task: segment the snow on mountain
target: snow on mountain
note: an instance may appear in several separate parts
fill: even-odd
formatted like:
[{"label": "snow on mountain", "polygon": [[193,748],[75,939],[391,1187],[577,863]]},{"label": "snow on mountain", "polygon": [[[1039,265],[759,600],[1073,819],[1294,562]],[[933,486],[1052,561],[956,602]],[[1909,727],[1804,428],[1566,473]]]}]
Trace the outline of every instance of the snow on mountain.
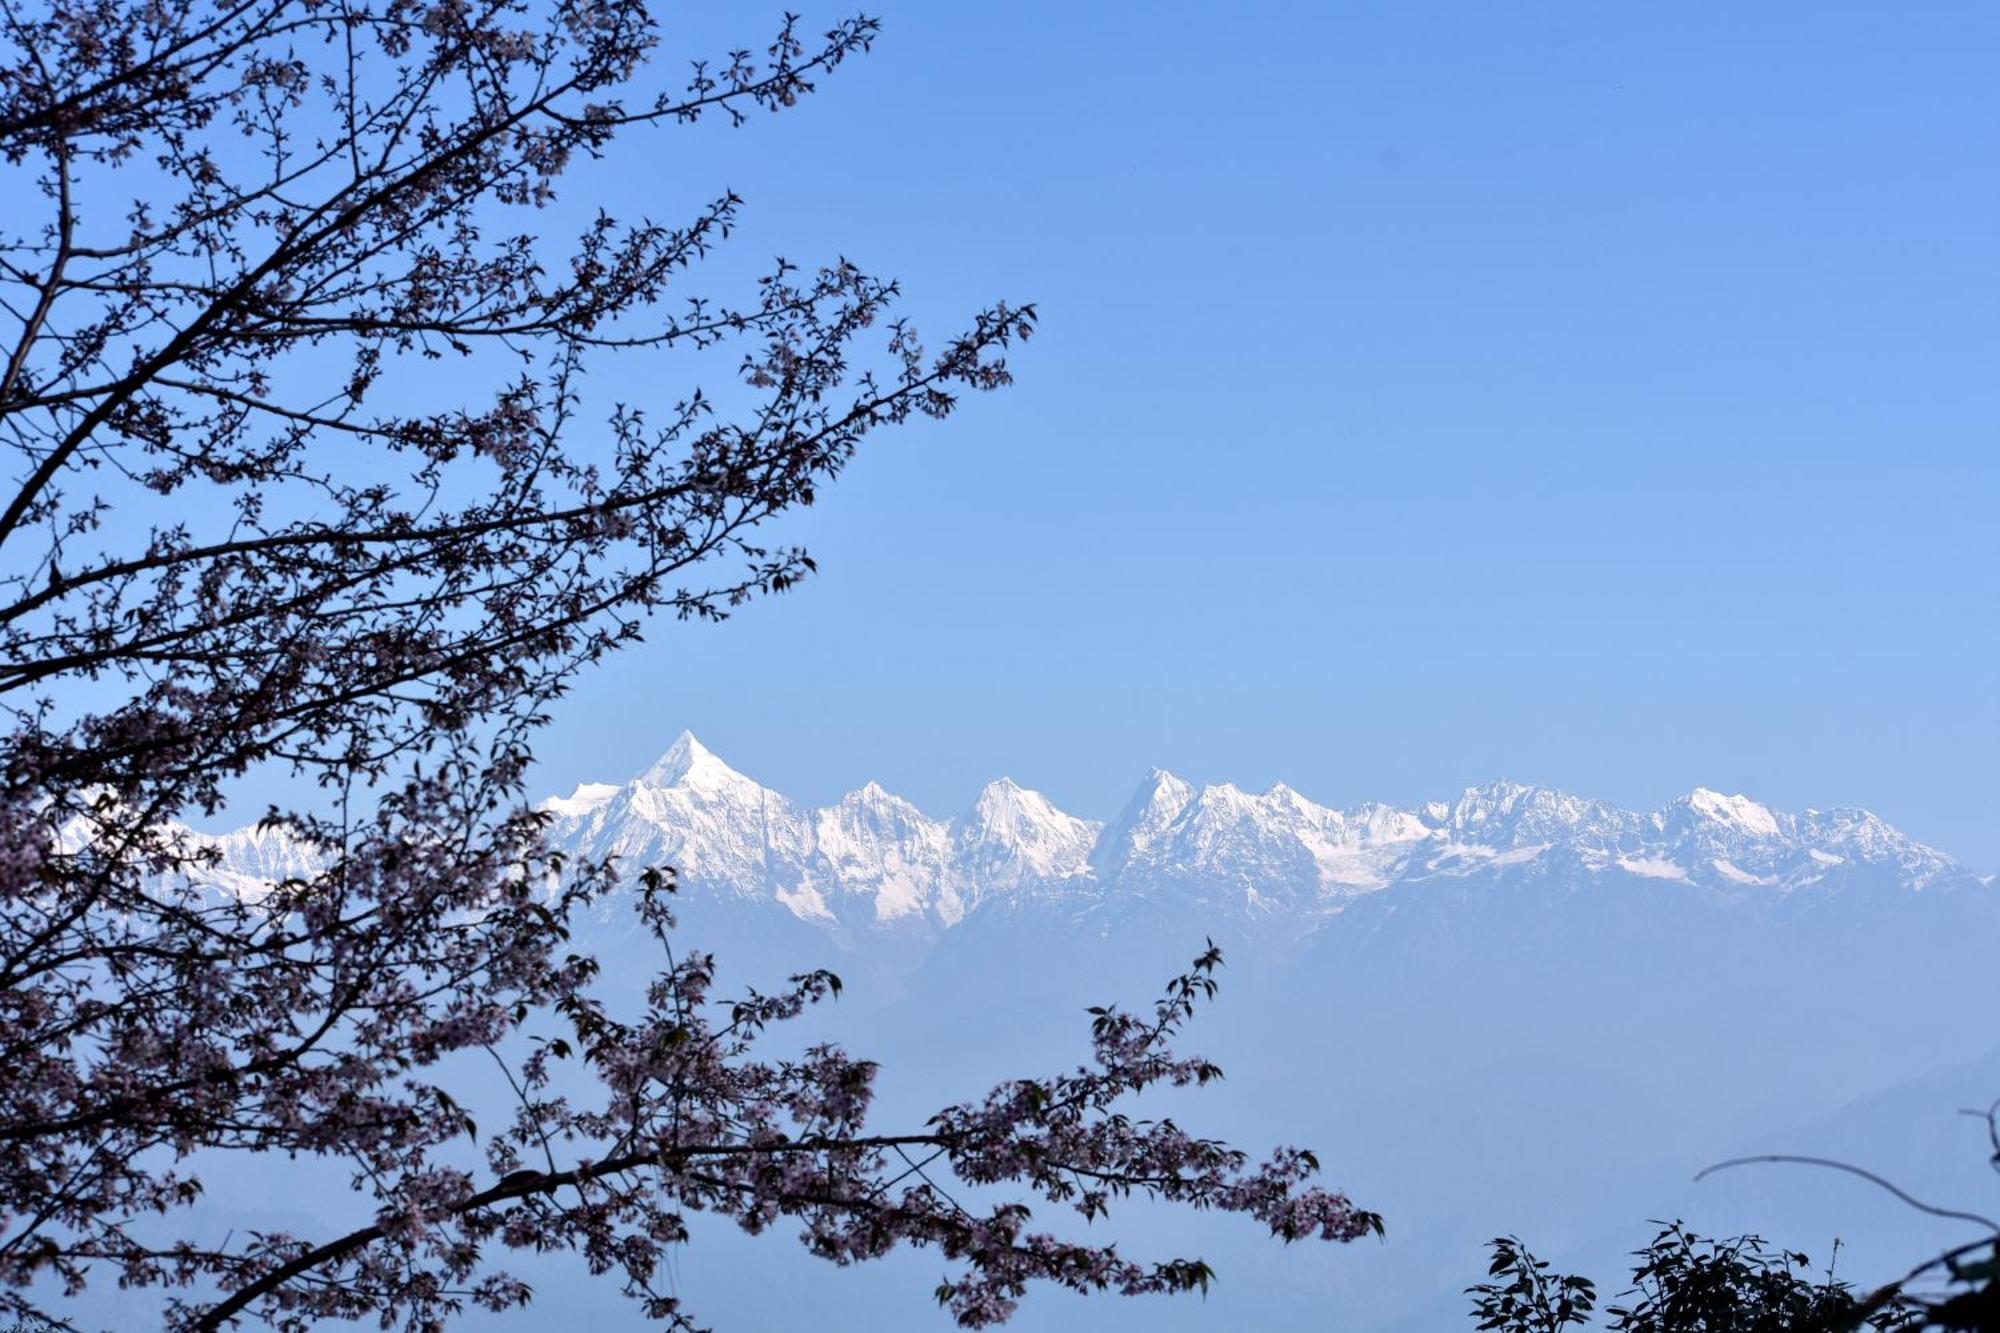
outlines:
[{"label": "snow on mountain", "polygon": [[1545,844],[1567,844],[1602,853],[1637,836],[1644,821],[1641,817],[1600,802],[1552,789],[1503,781],[1467,789],[1448,809],[1439,829],[1447,844],[1506,849]]},{"label": "snow on mountain", "polygon": [[223,865],[244,878],[266,883],[293,877],[306,878],[318,872],[322,865],[320,856],[283,825],[259,825],[233,831],[212,839],[190,835],[198,841],[212,843],[220,853]]},{"label": "snow on mountain", "polygon": [[1194,798],[1194,788],[1165,770],[1153,769],[1121,814],[1104,831],[1092,852],[1092,872],[1104,879],[1113,876],[1119,867],[1155,854],[1170,840],[1172,827]]},{"label": "snow on mountain", "polygon": [[541,803],[541,808],[567,819],[582,819],[615,797],[621,789],[617,784],[585,782],[578,785],[569,797],[550,797]]},{"label": "snow on mountain", "polygon": [[951,824],[950,837],[955,873],[964,886],[969,903],[1089,878],[1089,858],[1101,832],[1101,824],[1076,818],[1057,809],[1045,796],[1004,777],[983,789],[969,812]]},{"label": "snow on mountain", "polygon": [[1705,819],[1754,837],[1777,838],[1783,835],[1778,818],[1769,809],[1741,795],[1732,796],[1698,787],[1680,802],[1690,811]]},{"label": "snow on mountain", "polygon": [[[253,901],[266,894],[277,882],[288,879],[308,879],[326,868],[322,855],[282,823],[261,823],[219,834],[198,831],[182,823],[170,821],[160,830],[163,842],[187,860],[180,870],[162,873],[162,882],[180,886],[193,882],[202,890]],[[56,834],[56,846],[67,855],[85,855],[98,834],[99,825],[90,817],[80,814],[66,821]]]},{"label": "snow on mountain", "polygon": [[1842,808],[1828,811],[1808,810],[1795,821],[1810,858],[1824,875],[1828,869],[1845,864],[1873,865],[1893,870],[1899,882],[1911,890],[1923,890],[1936,881],[1957,878],[1967,873],[1953,858],[1912,839],[1865,810]]},{"label": "snow on mountain", "polygon": [[686,731],[656,762],[608,795],[589,783],[562,801],[543,804],[556,817],[551,833],[558,845],[590,859],[613,857],[631,874],[642,867],[672,865],[684,883],[706,893],[746,899],[774,898],[799,918],[831,923],[839,919],[827,892],[836,887],[815,862],[816,839],[813,813],[730,768]]},{"label": "snow on mountain", "polygon": [[[687,893],[750,907],[769,906],[850,937],[887,930],[929,938],[980,910],[1190,910],[1301,934],[1360,898],[1406,885],[1497,876],[1573,875],[1580,884],[1655,881],[1716,895],[1780,895],[1855,886],[1921,890],[1938,883],[1978,883],[1954,861],[1858,809],[1778,813],[1746,797],[1698,788],[1654,813],[1640,814],[1549,788],[1506,782],[1489,783],[1413,810],[1372,803],[1346,811],[1320,805],[1282,783],[1258,795],[1227,784],[1196,787],[1160,769],[1152,772],[1110,824],[1080,819],[1008,778],[992,782],[955,820],[938,820],[872,782],[826,808],[807,808],[741,774],[685,731],[659,759],[625,783],[587,783],[544,802],[556,843],[574,855],[617,858],[628,875],[645,866],[672,865]],[[271,835],[247,830],[218,839],[228,880],[240,883],[309,871],[298,850]]]},{"label": "snow on mountain", "polygon": [[919,917],[932,912],[943,925],[954,924],[963,914],[965,906],[960,884],[951,876],[948,827],[927,817],[914,806],[871,782],[833,806],[815,811],[815,841],[830,877],[848,892],[871,900],[873,916],[879,923]]},{"label": "snow on mountain", "polygon": [[1099,826],[1058,811],[1044,796],[1004,780],[989,785],[966,816],[948,823],[932,819],[873,782],[826,808],[810,810],[736,772],[687,732],[660,758],[625,785],[607,791],[594,783],[542,806],[556,817],[552,832],[558,844],[589,857],[616,856],[624,867],[671,864],[689,890],[751,901],[773,899],[801,919],[848,928],[942,929],[951,925],[984,898],[1085,876]]},{"label": "snow on mountain", "polygon": [[1259,796],[1222,783],[1195,791],[1170,775],[1156,771],[1106,838],[1106,849],[1093,868],[1104,879],[1174,891],[1214,907],[1240,910],[1254,917],[1307,917],[1359,894],[1388,886],[1429,831],[1416,815],[1373,805],[1350,814],[1317,804],[1281,783]]}]

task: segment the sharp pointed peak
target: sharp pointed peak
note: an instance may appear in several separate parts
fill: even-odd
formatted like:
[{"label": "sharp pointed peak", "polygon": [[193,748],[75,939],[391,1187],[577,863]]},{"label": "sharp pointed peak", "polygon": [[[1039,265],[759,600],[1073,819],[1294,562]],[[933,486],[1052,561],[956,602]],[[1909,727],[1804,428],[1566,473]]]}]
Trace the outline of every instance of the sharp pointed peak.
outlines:
[{"label": "sharp pointed peak", "polygon": [[982,789],[964,819],[971,824],[992,827],[1023,822],[1045,825],[1074,823],[1074,817],[1061,810],[1044,793],[1021,785],[1010,777],[1001,777],[990,782]]},{"label": "sharp pointed peak", "polygon": [[637,782],[644,786],[661,787],[703,783],[742,777],[699,741],[690,730],[682,730],[668,749],[638,776]]},{"label": "sharp pointed peak", "polygon": [[1003,776],[987,783],[978,793],[972,808],[976,816],[998,811],[1017,810],[1055,810],[1053,803],[1040,791],[1024,786],[1009,776]]},{"label": "sharp pointed peak", "polygon": [[903,798],[889,791],[876,780],[871,779],[862,786],[845,794],[840,803],[845,806],[867,806],[871,807],[890,806],[915,808]]},{"label": "sharp pointed peak", "polygon": [[969,808],[975,812],[998,806],[1010,805],[1033,793],[1007,775],[989,781],[982,786],[976,794]]},{"label": "sharp pointed peak", "polygon": [[1136,849],[1156,843],[1193,803],[1195,794],[1192,785],[1163,768],[1153,767],[1146,775],[1110,826],[1111,833],[1092,854],[1098,863],[1105,866],[1115,865],[1118,857],[1129,854]]},{"label": "sharp pointed peak", "polygon": [[1169,771],[1157,766],[1149,770],[1136,789],[1134,800],[1142,804],[1160,801],[1185,801],[1192,793],[1194,789],[1190,783]]},{"label": "sharp pointed peak", "polygon": [[1154,767],[1145,775],[1113,824],[1113,828],[1129,828],[1139,825],[1162,825],[1173,820],[1192,803],[1196,791],[1191,784],[1165,769]]}]

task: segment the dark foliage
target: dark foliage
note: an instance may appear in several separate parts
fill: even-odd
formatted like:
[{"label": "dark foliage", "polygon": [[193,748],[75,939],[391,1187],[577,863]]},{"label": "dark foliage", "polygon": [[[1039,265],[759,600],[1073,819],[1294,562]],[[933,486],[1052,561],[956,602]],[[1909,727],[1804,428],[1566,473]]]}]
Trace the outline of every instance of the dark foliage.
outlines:
[{"label": "dark foliage", "polygon": [[[1618,1333],[1858,1333],[1862,1330],[1948,1329],[1954,1333],[1997,1333],[2000,1320],[2000,1239],[1987,1237],[1927,1261],[1904,1278],[1867,1293],[1858,1292],[1828,1271],[1815,1276],[1805,1253],[1774,1251],[1755,1235],[1721,1240],[1703,1239],[1675,1222],[1660,1232],[1646,1249],[1636,1252],[1631,1289],[1605,1311]],[[1516,1237],[1491,1241],[1490,1282],[1469,1288],[1478,1329],[1517,1333],[1547,1333],[1588,1324],[1595,1302],[1595,1286],[1588,1279],[1554,1272],[1549,1262],[1535,1258]],[[1943,1289],[1928,1289],[1924,1282],[1942,1278]]]},{"label": "dark foliage", "polygon": [[1491,1242],[1492,1256],[1488,1270],[1491,1281],[1466,1289],[1475,1299],[1473,1312],[1480,1330],[1501,1330],[1505,1333],[1558,1333],[1561,1329],[1586,1323],[1597,1299],[1593,1282],[1582,1277],[1553,1273],[1551,1264],[1532,1255],[1516,1237],[1499,1237]]}]

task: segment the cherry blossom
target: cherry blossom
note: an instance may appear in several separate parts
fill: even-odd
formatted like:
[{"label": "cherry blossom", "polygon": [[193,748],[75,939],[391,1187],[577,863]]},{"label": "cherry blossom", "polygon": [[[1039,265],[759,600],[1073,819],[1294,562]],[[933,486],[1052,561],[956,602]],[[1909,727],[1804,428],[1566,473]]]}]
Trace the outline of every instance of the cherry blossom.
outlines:
[{"label": "cherry blossom", "polygon": [[[1004,1320],[1033,1282],[1127,1293],[1201,1288],[1211,1275],[1197,1259],[1135,1260],[1108,1243],[1065,1240],[1045,1211],[1097,1220],[1127,1195],[1246,1215],[1281,1239],[1352,1240],[1380,1221],[1313,1182],[1312,1154],[1284,1148],[1262,1161],[1128,1108],[1150,1088],[1205,1084],[1217,1071],[1173,1044],[1214,983],[1213,949],[1148,1013],[1096,1014],[1090,1065],[1009,1085],[896,1133],[868,1121],[875,1066],[832,1045],[777,1059],[758,1038],[837,992],[830,973],[803,974],[775,995],[717,996],[713,960],[674,933],[670,868],[565,862],[523,794],[536,734],[581,669],[638,640],[652,618],[716,619],[813,571],[804,551],[767,543],[766,526],[814,500],[877,428],[950,415],[964,394],[1003,387],[1035,308],[998,301],[934,346],[897,314],[898,287],[843,260],[778,262],[738,301],[702,290],[700,263],[731,236],[744,202],[723,191],[673,224],[582,205],[564,182],[656,133],[791,109],[879,35],[865,16],[811,36],[789,17],[767,44],[696,64],[676,83],[660,17],[642,0],[271,0],[121,5],[59,0],[0,10],[1,436],[16,482],[0,510],[0,1314],[47,1318],[88,1288],[152,1291],[171,1326],[305,1328],[335,1318],[422,1330],[531,1299],[507,1253],[568,1250],[671,1328],[693,1325],[655,1278],[695,1212],[797,1233],[811,1254],[842,1264],[927,1245],[956,1265],[939,1299],[968,1327]],[[225,1155],[344,1164],[374,1220],[340,1235],[205,1235],[203,1169]],[[227,808],[242,778],[276,771],[303,793],[262,820],[295,866],[250,884],[220,874],[215,844],[190,828]],[[658,976],[621,1011],[577,926],[586,907],[632,912],[657,948]],[[593,369],[685,353],[689,386],[642,403],[605,399]],[[498,1109],[468,1091],[466,1069],[499,1067],[512,1098]]]}]

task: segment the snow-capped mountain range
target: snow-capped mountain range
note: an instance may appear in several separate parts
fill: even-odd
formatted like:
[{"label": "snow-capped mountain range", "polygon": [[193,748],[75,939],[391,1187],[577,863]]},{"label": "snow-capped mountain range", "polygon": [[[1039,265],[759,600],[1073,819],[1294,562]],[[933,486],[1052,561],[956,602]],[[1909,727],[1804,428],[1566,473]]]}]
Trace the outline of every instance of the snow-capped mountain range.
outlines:
[{"label": "snow-capped mountain range", "polygon": [[1413,810],[1371,804],[1345,811],[1322,806],[1281,784],[1257,795],[1227,784],[1197,787],[1157,769],[1110,824],[1077,818],[1009,779],[995,780],[956,818],[937,820],[872,782],[828,807],[808,808],[736,771],[685,732],[658,761],[624,784],[588,783],[546,803],[560,845],[586,856],[616,855],[625,866],[673,865],[687,893],[778,903],[799,920],[844,930],[946,931],[974,912],[1035,903],[1076,906],[1182,898],[1247,921],[1309,929],[1363,896],[1417,882],[1474,876],[1578,873],[1591,879],[1667,880],[1708,895],[1787,895],[1815,885],[1866,880],[1918,892],[1943,882],[1980,883],[1954,861],[1858,809],[1777,813],[1745,797],[1698,789],[1654,813],[1636,813],[1546,788],[1497,781]]},{"label": "snow-capped mountain range", "polygon": [[[684,734],[655,762],[623,783],[587,783],[541,804],[565,852],[678,871],[683,939],[720,960],[723,997],[829,965],[847,982],[842,1006],[817,1009],[779,1041],[837,1040],[881,1064],[877,1124],[904,1125],[993,1086],[995,1078],[1067,1067],[1083,1055],[1090,1005],[1141,1003],[1211,939],[1228,954],[1222,1003],[1206,1006],[1188,1040],[1230,1072],[1225,1094],[1200,1098],[1202,1127],[1239,1143],[1302,1142],[1326,1152],[1330,1180],[1388,1212],[1393,1240],[1338,1270],[1325,1260],[1278,1265],[1224,1233],[1202,1247],[1233,1280],[1237,1327],[1433,1328],[1463,1318],[1462,1289],[1482,1271],[1483,1238],[1514,1228],[1597,1255],[1574,1270],[1614,1272],[1618,1255],[1651,1234],[1643,1218],[1685,1216],[1710,1235],[1787,1225],[1789,1243],[1824,1247],[1834,1226],[1849,1237],[1854,1197],[1811,1216],[1788,1204],[1794,1179],[1781,1176],[1744,1216],[1696,1212],[1715,1197],[1687,1185],[1699,1168],[1743,1152],[1808,1151],[1894,1165],[1905,1138],[1955,1173],[1926,1179],[1944,1196],[1985,1158],[1984,1127],[1955,1114],[2000,1092],[1975,1080],[1924,1109],[1965,1139],[1916,1138],[1911,1124],[1876,1118],[1873,1141],[1815,1140],[1784,1129],[1991,1048],[1990,1017],[2000,1003],[2000,887],[1859,809],[1784,812],[1702,788],[1645,814],[1543,787],[1497,781],[1415,807],[1328,808],[1281,784],[1259,794],[1152,772],[1110,822],[1079,819],[1011,780],[993,781],[956,817],[938,819],[873,783],[819,808],[760,785]],[[603,966],[605,1003],[629,1006],[665,959],[612,895],[578,933]],[[828,1287],[778,1286],[762,1259],[705,1260],[707,1310],[731,1292],[773,1293],[770,1306],[735,1310],[746,1328],[784,1322],[783,1310],[854,1302],[853,1272]],[[250,893],[273,878],[313,873],[312,857],[275,825],[217,836],[219,888]],[[1866,1281],[1906,1271],[1914,1245],[1900,1210],[1878,1226]],[[1212,1308],[1143,1306],[1116,1328],[1212,1327]],[[1114,1327],[1095,1307],[1060,1307],[1037,1328]],[[874,1326],[927,1329],[930,1305]],[[1404,1318],[1411,1292],[1430,1302]]]},{"label": "snow-capped mountain range", "polygon": [[[994,781],[956,818],[936,819],[872,781],[829,807],[807,807],[741,774],[684,731],[659,759],[625,783],[587,783],[544,802],[556,844],[573,855],[617,858],[628,874],[642,866],[672,866],[687,898],[746,907],[768,906],[852,941],[870,934],[937,936],[977,912],[1046,910],[1074,914],[1188,907],[1241,928],[1301,937],[1361,898],[1407,885],[1562,876],[1585,884],[1651,880],[1713,898],[1774,898],[1859,884],[1915,892],[1940,887],[1990,887],[1992,882],[1858,808],[1778,813],[1750,799],[1700,788],[1648,814],[1542,787],[1496,781],[1412,810],[1374,803],[1343,811],[1317,804],[1283,783],[1257,794],[1226,784],[1196,787],[1163,770],[1150,773],[1122,812],[1108,824],[1071,815],[1008,778]],[[283,875],[310,873],[312,857],[278,830],[258,828],[208,838],[223,853],[213,881],[238,893]]]}]

